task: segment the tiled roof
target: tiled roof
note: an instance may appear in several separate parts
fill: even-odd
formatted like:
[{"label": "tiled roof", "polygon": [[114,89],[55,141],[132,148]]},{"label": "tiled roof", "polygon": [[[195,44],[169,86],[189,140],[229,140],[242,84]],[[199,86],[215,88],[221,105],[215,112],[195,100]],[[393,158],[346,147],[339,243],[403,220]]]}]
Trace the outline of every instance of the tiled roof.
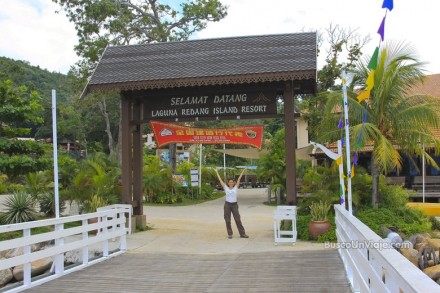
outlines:
[{"label": "tiled roof", "polygon": [[251,36],[197,40],[174,42],[108,47],[105,51],[86,87],[84,93],[95,90],[108,90],[112,89],[121,90],[174,87],[187,86],[208,85],[274,81],[293,80],[316,80],[317,59],[316,52],[316,33],[298,33],[290,34]]},{"label": "tiled roof", "polygon": [[412,95],[421,94],[429,95],[440,98],[440,74],[436,74],[432,75],[427,75],[423,83],[416,85],[418,86],[413,86],[409,92],[408,91],[408,95]]}]

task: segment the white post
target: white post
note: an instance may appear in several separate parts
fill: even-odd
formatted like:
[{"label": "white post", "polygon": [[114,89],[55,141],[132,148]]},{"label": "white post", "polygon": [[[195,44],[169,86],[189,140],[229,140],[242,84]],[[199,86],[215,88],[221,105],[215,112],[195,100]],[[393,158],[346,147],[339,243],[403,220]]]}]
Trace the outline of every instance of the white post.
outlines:
[{"label": "white post", "polygon": [[[339,171],[340,187],[342,191],[342,196],[344,200],[344,205],[342,206],[346,207],[346,203],[345,188],[344,180],[343,175],[344,174],[343,167],[343,163],[339,164]],[[341,140],[338,140],[338,156],[342,158],[342,144]]]},{"label": "white post", "polygon": [[[224,167],[224,177],[225,179],[223,180],[226,180],[226,155],[224,151],[223,155]],[[223,150],[225,151],[225,143],[223,146]]]},{"label": "white post", "polygon": [[59,203],[59,198],[58,177],[58,168],[57,147],[57,128],[56,107],[56,90],[52,89],[52,115],[53,123],[52,121],[53,135],[53,148],[54,180],[54,185],[55,207],[55,212],[56,218],[60,218]]},{"label": "white post", "polygon": [[351,179],[351,175],[350,144],[349,127],[348,110],[348,104],[347,91],[346,87],[347,77],[345,71],[342,74],[343,97],[344,103],[344,109],[345,129],[345,133],[346,153],[346,157],[347,174],[348,203],[348,210],[351,215],[352,213],[352,198]]},{"label": "white post", "polygon": [[422,157],[422,198],[423,204],[425,201],[425,157],[424,153],[425,149],[424,148],[424,143],[422,146],[423,150]]},{"label": "white post", "polygon": [[201,186],[202,180],[201,181],[202,171],[202,152],[203,148],[201,143],[200,146],[200,150],[199,167],[200,171],[199,172],[199,196],[201,196],[202,186],[201,188],[202,184]]}]

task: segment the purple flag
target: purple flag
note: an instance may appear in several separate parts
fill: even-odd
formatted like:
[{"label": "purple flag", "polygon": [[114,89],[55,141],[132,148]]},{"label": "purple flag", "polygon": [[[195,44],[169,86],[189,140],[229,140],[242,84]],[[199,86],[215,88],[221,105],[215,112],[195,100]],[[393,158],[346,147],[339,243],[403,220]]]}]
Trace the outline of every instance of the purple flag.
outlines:
[{"label": "purple flag", "polygon": [[384,0],[382,7],[383,8],[387,8],[391,11],[393,8],[393,0]]},{"label": "purple flag", "polygon": [[385,15],[380,26],[377,32],[381,37],[381,40],[384,41],[384,37],[385,21],[386,17]]},{"label": "purple flag", "polygon": [[357,167],[358,163],[358,154],[356,151],[354,154],[353,161],[354,165],[356,165]]},{"label": "purple flag", "polygon": [[340,198],[340,203],[341,205],[345,203],[345,201],[343,197]]},{"label": "purple flag", "polygon": [[343,127],[343,122],[342,118],[341,118],[338,123],[338,129],[342,129]]}]

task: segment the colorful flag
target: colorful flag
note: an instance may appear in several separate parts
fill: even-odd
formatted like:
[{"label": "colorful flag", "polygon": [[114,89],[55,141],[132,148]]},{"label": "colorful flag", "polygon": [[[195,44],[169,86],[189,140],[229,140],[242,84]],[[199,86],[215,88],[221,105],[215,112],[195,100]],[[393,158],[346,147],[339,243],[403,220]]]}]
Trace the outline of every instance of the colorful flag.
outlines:
[{"label": "colorful flag", "polygon": [[370,89],[367,88],[367,89],[357,96],[358,102],[360,103],[364,100],[370,97]]},{"label": "colorful flag", "polygon": [[376,47],[374,52],[371,58],[367,67],[371,70],[371,69],[375,70],[377,68],[378,58],[379,51],[379,47]]},{"label": "colorful flag", "polygon": [[382,8],[386,8],[390,10],[390,12],[393,8],[393,0],[384,0],[383,3]]},{"label": "colorful flag", "polygon": [[385,15],[379,28],[377,32],[381,37],[381,40],[384,41],[384,37],[385,23],[386,15]]}]

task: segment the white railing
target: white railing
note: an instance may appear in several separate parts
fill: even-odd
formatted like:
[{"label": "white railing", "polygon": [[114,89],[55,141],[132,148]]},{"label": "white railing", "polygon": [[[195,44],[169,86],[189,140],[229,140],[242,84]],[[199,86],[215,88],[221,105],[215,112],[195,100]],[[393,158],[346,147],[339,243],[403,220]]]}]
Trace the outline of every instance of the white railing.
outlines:
[{"label": "white railing", "polygon": [[[131,229],[125,227],[126,217],[131,218],[131,205],[117,205],[108,207],[94,213],[30,222],[0,226],[0,233],[19,231],[24,232],[22,237],[0,242],[0,251],[10,250],[16,248],[22,248],[23,253],[0,261],[0,270],[10,269],[23,264],[23,281],[1,288],[7,292],[19,292],[57,278],[64,275],[102,261],[125,252],[127,248],[126,241],[126,235]],[[52,268],[48,274],[32,279],[31,272],[31,262],[46,258],[52,258],[53,262]],[[82,261],[73,265],[64,267],[65,252],[80,251]],[[31,251],[31,245],[46,242],[54,242],[53,246],[49,246],[39,251]],[[32,235],[32,229],[40,227],[52,227],[53,231],[39,234]],[[109,240],[116,245],[114,250],[109,249]],[[98,250],[98,255],[89,255],[92,249]],[[73,222],[80,225],[71,227],[65,225]],[[95,223],[88,223],[92,219],[98,219]],[[114,243],[118,237],[119,242]]]},{"label": "white railing", "polygon": [[335,205],[336,219],[336,233],[338,241],[337,246],[350,282],[352,287],[353,292],[374,292],[383,293],[387,292],[406,293],[420,292],[421,293],[440,292],[440,286],[437,284],[392,247],[358,219],[352,215],[340,205]]}]

